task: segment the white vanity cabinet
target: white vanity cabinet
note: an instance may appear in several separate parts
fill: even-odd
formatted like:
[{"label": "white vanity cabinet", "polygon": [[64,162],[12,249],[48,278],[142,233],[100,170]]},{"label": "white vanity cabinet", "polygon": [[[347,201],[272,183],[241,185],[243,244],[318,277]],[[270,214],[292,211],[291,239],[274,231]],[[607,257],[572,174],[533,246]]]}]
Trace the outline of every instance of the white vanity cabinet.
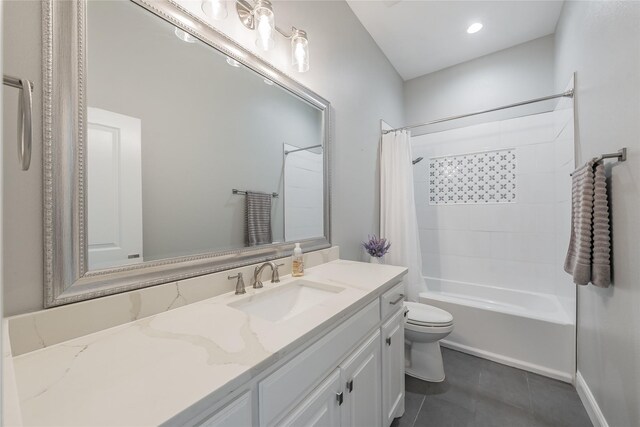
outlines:
[{"label": "white vanity cabinet", "polygon": [[320,427],[341,426],[341,405],[343,401],[344,392],[342,390],[340,370],[337,369],[326,379],[307,397],[281,422],[277,425],[284,426],[297,426]]},{"label": "white vanity cabinet", "polygon": [[383,417],[384,427],[388,427],[395,418],[403,415],[404,411],[404,365],[405,361],[404,356],[404,308],[401,306],[381,328],[382,334],[382,393]]},{"label": "white vanity cabinet", "polygon": [[342,408],[342,426],[369,427],[382,427],[381,416],[382,410],[381,404],[382,388],[380,331],[376,330],[369,338],[340,365],[341,376],[344,387],[344,396]]},{"label": "white vanity cabinet", "polygon": [[380,330],[376,329],[366,340],[342,362],[336,370],[294,408],[286,418],[275,425],[282,426],[364,427],[382,427],[382,378]]},{"label": "white vanity cabinet", "polygon": [[404,311],[402,303],[394,303],[400,284],[358,311],[301,352],[268,371],[246,386],[253,391],[236,398],[198,425],[222,427],[263,427],[286,426],[333,427],[388,427],[395,417],[401,416],[404,411]]},{"label": "white vanity cabinet", "polygon": [[252,426],[252,405],[251,392],[247,392],[234,400],[223,408],[210,417],[197,424],[199,426],[203,427]]}]

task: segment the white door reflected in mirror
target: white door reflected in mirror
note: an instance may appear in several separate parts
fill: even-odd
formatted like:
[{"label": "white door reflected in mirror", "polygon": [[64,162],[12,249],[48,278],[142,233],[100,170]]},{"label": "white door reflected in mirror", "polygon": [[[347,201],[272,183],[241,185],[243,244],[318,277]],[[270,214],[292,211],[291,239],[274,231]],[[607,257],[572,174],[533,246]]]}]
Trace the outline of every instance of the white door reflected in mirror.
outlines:
[{"label": "white door reflected in mirror", "polygon": [[88,107],[87,171],[88,201],[87,205],[88,221],[88,269],[93,270],[143,262],[142,197],[141,162],[141,119],[97,108]]}]

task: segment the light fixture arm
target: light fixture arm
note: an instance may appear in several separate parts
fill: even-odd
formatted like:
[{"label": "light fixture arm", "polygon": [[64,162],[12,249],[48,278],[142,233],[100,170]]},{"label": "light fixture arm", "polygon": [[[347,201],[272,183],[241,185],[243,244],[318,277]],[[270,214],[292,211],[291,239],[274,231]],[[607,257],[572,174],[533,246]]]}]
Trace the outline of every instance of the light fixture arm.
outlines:
[{"label": "light fixture arm", "polygon": [[[256,27],[254,15],[255,5],[253,5],[247,0],[236,0],[236,10],[238,14],[239,18],[243,25],[249,29],[254,30]],[[282,29],[276,25],[275,28],[277,32],[287,39],[291,39],[298,30],[294,27],[291,28],[291,32],[292,33],[288,34]]]},{"label": "light fixture arm", "polygon": [[[292,26],[290,32],[287,32],[275,24],[275,17],[270,0],[235,0],[237,14],[242,24],[247,28],[251,30],[258,29],[260,34],[255,42],[261,49],[266,51],[273,47],[274,42],[272,35],[274,30],[282,35],[286,39],[291,41],[292,57],[292,64],[300,72],[306,72],[309,68],[309,62],[308,39],[306,31],[304,31]],[[261,27],[265,21],[268,27],[263,28],[259,28],[257,22],[259,19]]]},{"label": "light fixture arm", "polygon": [[292,26],[291,29],[291,33],[289,34],[285,33],[284,30],[283,30],[277,26],[276,27],[276,31],[281,34],[281,35],[287,39],[291,39],[293,36],[297,31],[297,29],[296,28]]},{"label": "light fixture arm", "polygon": [[249,29],[253,30],[256,28],[254,14],[254,6],[246,0],[236,0],[236,10],[239,18],[243,25]]}]

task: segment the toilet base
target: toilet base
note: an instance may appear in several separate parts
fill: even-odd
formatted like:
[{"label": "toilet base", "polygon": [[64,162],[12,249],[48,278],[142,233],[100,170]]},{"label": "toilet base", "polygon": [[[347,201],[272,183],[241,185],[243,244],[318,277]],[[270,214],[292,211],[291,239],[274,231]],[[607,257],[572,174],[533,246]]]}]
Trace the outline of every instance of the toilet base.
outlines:
[{"label": "toilet base", "polygon": [[405,373],[410,376],[426,381],[433,382],[441,382],[445,380],[445,375],[439,341],[427,343],[412,342],[410,352],[410,363],[405,369]]}]

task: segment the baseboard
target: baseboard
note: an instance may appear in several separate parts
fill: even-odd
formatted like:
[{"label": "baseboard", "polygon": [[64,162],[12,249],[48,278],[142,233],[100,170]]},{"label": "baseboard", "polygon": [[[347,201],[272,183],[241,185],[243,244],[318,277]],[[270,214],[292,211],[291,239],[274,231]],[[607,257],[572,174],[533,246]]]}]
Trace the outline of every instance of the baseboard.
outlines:
[{"label": "baseboard", "polygon": [[576,375],[576,389],[579,396],[594,427],[609,427],[609,426],[596,400],[580,372],[578,371]]},{"label": "baseboard", "polygon": [[440,344],[445,347],[490,360],[499,363],[538,374],[572,384],[574,377],[569,373],[548,368],[506,356],[457,343],[446,340],[441,340]]}]

